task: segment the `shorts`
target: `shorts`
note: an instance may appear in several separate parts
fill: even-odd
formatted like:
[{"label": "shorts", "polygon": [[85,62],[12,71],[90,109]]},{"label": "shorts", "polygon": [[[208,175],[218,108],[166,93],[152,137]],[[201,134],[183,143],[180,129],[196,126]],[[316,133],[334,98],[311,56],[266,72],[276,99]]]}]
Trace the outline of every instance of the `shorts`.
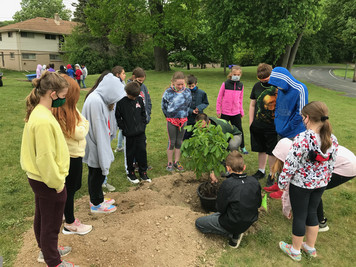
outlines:
[{"label": "shorts", "polygon": [[252,126],[251,124],[250,129],[251,150],[255,152],[264,152],[269,155],[273,155],[272,152],[276,145],[278,141],[277,140],[277,132],[272,130],[267,130],[263,128],[259,128]]}]

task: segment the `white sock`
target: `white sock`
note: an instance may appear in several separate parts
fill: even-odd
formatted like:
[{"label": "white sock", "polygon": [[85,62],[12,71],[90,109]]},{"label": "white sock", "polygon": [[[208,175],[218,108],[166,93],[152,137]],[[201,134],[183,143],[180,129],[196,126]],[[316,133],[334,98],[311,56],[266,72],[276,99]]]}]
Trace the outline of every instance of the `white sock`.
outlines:
[{"label": "white sock", "polygon": [[314,250],[316,249],[309,246],[305,243],[303,245],[305,249],[310,250]]},{"label": "white sock", "polygon": [[265,169],[259,169],[259,171],[260,171],[264,174],[265,173]]},{"label": "white sock", "polygon": [[297,250],[293,248],[295,247],[291,246],[291,251],[292,253],[297,255],[301,253],[300,250]]}]

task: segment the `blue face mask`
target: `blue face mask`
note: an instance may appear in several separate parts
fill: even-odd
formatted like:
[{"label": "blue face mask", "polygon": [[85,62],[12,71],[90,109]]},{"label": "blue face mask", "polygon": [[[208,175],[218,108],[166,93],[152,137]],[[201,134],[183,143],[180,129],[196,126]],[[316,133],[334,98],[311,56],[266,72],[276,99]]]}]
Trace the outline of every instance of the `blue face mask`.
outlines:
[{"label": "blue face mask", "polygon": [[197,86],[193,87],[195,88],[189,89],[193,92],[197,90]]},{"label": "blue face mask", "polygon": [[236,76],[234,74],[231,78],[232,81],[239,81],[240,80],[240,76]]}]

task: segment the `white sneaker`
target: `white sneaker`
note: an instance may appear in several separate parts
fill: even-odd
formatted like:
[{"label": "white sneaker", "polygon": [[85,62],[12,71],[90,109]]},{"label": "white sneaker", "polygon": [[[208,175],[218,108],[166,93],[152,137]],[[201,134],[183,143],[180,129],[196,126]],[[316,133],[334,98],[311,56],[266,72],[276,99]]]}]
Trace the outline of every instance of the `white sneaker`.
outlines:
[{"label": "white sneaker", "polygon": [[116,190],[117,189],[113,186],[107,183],[101,185],[103,186],[101,187],[105,188],[110,192],[112,192]]},{"label": "white sneaker", "polygon": [[122,147],[118,148],[118,146],[114,151],[115,153],[123,151],[125,149]]}]

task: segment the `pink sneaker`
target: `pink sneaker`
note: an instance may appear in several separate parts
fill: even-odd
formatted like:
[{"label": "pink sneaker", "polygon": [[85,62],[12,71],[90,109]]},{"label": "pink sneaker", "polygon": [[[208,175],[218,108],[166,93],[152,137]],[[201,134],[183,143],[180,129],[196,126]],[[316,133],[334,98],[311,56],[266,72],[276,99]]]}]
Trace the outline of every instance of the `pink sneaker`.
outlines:
[{"label": "pink sneaker", "polygon": [[62,233],[68,235],[73,234],[84,235],[88,233],[92,230],[92,225],[88,225],[82,224],[78,219],[74,219],[76,220],[71,224],[64,223],[64,227],[63,228]]},{"label": "pink sneaker", "polygon": [[116,211],[117,207],[113,205],[108,204],[104,202],[102,202],[102,203],[96,206],[92,205],[90,208],[91,212],[94,213],[111,213]]}]

